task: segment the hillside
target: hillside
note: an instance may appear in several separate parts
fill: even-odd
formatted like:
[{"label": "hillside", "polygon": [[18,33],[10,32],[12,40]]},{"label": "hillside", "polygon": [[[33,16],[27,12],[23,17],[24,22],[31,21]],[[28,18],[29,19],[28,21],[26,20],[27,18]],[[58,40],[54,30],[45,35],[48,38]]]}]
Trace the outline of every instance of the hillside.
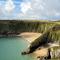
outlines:
[{"label": "hillside", "polygon": [[25,21],[27,20],[23,21],[25,20],[21,21],[20,19],[20,21],[16,20],[0,20],[0,36],[2,34],[3,35],[16,34],[20,34],[22,32],[38,32],[42,33],[53,26],[53,25],[58,24],[59,24],[59,23],[47,21],[46,22],[44,21]]}]

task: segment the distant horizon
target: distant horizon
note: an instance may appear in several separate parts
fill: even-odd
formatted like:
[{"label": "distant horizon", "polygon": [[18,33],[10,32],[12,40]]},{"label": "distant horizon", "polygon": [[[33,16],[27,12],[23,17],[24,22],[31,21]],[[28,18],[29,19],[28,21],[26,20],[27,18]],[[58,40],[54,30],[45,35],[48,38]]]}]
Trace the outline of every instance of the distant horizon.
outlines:
[{"label": "distant horizon", "polygon": [[60,21],[60,20],[54,20],[42,19],[38,19],[40,20],[36,19],[0,19],[0,21]]}]

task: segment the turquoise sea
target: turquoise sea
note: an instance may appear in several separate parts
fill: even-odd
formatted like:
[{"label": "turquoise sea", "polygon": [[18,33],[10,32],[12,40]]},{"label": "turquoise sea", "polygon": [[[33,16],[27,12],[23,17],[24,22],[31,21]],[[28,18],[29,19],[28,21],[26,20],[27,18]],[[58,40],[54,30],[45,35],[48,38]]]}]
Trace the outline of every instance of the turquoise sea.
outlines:
[{"label": "turquoise sea", "polygon": [[2,37],[4,38],[0,38],[0,60],[35,60],[34,56],[32,55],[23,55],[25,56],[21,55],[21,53],[22,51],[26,49],[27,49],[28,43],[27,41],[22,38],[18,37]]}]

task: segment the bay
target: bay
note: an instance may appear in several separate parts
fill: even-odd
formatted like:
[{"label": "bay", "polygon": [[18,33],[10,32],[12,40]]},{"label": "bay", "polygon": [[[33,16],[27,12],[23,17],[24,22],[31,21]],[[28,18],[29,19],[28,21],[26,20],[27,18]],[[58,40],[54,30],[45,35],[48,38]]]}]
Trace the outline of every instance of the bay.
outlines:
[{"label": "bay", "polygon": [[20,37],[2,37],[4,38],[0,38],[0,60],[35,60],[35,58],[31,55],[21,55],[21,52],[26,49],[27,49],[27,47],[29,43],[27,41]]}]

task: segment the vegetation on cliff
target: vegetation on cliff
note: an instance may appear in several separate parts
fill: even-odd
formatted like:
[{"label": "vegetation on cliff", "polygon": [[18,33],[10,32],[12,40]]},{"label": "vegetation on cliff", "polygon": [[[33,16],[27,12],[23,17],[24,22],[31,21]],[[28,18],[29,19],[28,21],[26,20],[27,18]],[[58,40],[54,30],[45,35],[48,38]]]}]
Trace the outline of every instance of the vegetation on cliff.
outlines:
[{"label": "vegetation on cliff", "polygon": [[0,20],[0,34],[6,34],[13,33],[17,34],[15,33],[28,32],[38,32],[42,33],[54,25],[58,23],[56,22],[51,22],[45,21],[47,22],[43,21],[23,21],[11,20],[13,21],[7,20]]}]

